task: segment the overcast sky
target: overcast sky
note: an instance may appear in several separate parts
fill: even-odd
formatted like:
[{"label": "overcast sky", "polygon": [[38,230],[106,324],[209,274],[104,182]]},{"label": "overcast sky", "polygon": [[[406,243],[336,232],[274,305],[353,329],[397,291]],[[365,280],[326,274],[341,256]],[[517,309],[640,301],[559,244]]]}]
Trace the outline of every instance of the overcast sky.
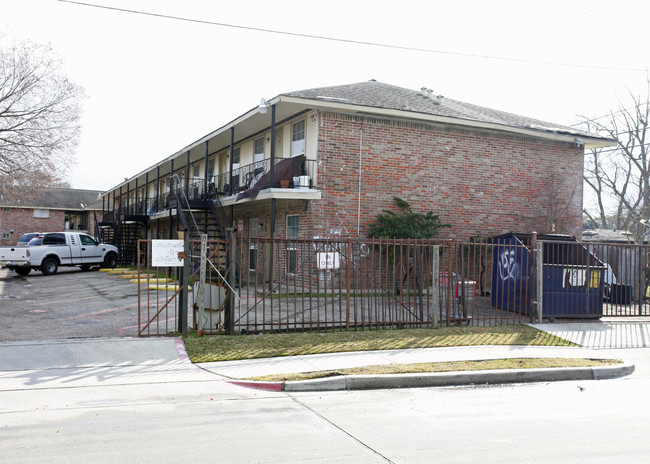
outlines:
[{"label": "overcast sky", "polygon": [[[373,80],[416,90],[425,86],[449,98],[566,125],[576,124],[578,115],[599,117],[626,101],[627,92],[645,93],[650,54],[648,27],[650,4],[647,0],[443,1],[367,1],[333,0],[323,1],[89,0],[85,3],[222,24],[216,25],[99,8],[52,0],[0,0],[0,30],[14,37],[51,44],[65,62],[67,75],[86,90],[81,141],[70,180],[74,188],[105,190],[175,152],[259,104],[260,98],[268,99],[287,91]],[[251,30],[246,27],[427,50],[421,51],[398,49]]]}]

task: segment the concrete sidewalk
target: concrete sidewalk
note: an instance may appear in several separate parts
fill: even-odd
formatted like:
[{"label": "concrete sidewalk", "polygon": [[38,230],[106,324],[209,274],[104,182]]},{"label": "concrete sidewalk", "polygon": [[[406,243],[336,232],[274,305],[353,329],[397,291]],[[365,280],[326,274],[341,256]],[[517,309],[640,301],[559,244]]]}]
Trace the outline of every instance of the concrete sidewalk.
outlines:
[{"label": "concrete sidewalk", "polygon": [[518,358],[549,357],[605,359],[622,359],[626,353],[618,347],[648,346],[649,324],[644,322],[590,322],[566,324],[540,324],[534,326],[577,343],[591,341],[592,348],[517,346],[481,346],[353,352],[193,364],[189,361],[182,341],[177,338],[129,338],[61,340],[57,341],[0,343],[0,389],[50,388],[59,385],[72,386],[195,381],[229,381],[234,384],[266,389],[291,391],[410,387],[432,385],[452,385],[581,379],[611,378],[630,374],[635,369],[633,364],[624,362],[610,367],[513,370],[371,376],[344,376],[300,382],[249,382],[241,379],[264,375],[320,371],[374,365]]},{"label": "concrete sidewalk", "polygon": [[0,342],[0,391],[33,390],[41,390],[64,387],[69,388],[119,385],[156,384],[180,382],[224,380],[199,368],[188,360],[182,340],[175,338],[103,338],[26,342]]}]

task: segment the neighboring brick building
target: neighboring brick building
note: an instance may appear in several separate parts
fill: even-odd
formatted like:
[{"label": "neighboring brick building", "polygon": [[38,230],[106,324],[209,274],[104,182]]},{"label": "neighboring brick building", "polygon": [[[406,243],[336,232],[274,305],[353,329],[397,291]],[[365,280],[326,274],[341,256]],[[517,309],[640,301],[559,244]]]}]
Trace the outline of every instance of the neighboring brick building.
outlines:
[{"label": "neighboring brick building", "polygon": [[15,245],[22,234],[30,232],[40,232],[70,230],[80,230],[94,234],[95,226],[93,213],[98,210],[101,214],[101,203],[97,202],[98,197],[102,192],[94,190],[62,189],[53,189],[42,194],[33,199],[17,199],[10,201],[0,200],[0,242],[1,246]]},{"label": "neighboring brick building", "polygon": [[[178,225],[174,196],[170,195],[169,176],[175,174],[174,186],[182,186],[193,210],[210,209],[199,202],[217,195],[226,218],[232,216],[233,224],[247,234],[293,238],[331,237],[335,236],[364,237],[370,224],[384,209],[395,209],[394,196],[407,200],[416,212],[432,211],[453,227],[441,231],[447,237],[491,236],[511,231],[555,232],[581,236],[582,184],[584,148],[614,145],[612,140],[578,130],[468,104],[434,95],[425,89],[415,91],[372,81],[286,93],[273,98],[119,185],[104,194],[104,209],[108,218],[121,218],[144,224],[139,234],[154,238],[172,238]],[[280,188],[280,178],[298,182],[308,183],[304,188]],[[206,221],[219,221],[213,213],[205,213]]]}]

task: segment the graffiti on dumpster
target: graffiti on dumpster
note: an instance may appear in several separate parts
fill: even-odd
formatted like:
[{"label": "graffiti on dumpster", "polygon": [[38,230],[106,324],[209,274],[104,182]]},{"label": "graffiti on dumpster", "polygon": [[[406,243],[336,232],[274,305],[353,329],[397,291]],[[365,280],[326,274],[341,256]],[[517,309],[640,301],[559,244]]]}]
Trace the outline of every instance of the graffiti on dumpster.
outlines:
[{"label": "graffiti on dumpster", "polygon": [[506,249],[501,252],[498,263],[498,269],[499,275],[502,281],[505,281],[510,279],[515,280],[520,277],[520,273],[519,264],[516,260],[516,249]]}]

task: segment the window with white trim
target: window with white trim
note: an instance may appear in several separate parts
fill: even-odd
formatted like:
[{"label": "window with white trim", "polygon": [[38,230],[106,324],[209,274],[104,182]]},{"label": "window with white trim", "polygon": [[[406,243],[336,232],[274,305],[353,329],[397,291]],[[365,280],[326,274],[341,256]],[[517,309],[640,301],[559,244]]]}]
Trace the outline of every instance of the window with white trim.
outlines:
[{"label": "window with white trim", "polygon": [[233,185],[237,188],[240,184],[240,147],[233,148],[232,159],[232,171]]},{"label": "window with white trim", "polygon": [[264,151],[264,137],[260,137],[254,141],[254,149],[253,158],[255,172],[259,169],[263,169]]},{"label": "window with white trim", "polygon": [[302,155],[305,153],[305,119],[297,122],[292,125],[291,157]]},{"label": "window with white trim", "polygon": [[48,218],[50,217],[50,213],[49,209],[34,209],[33,212],[33,217],[36,218]]}]

